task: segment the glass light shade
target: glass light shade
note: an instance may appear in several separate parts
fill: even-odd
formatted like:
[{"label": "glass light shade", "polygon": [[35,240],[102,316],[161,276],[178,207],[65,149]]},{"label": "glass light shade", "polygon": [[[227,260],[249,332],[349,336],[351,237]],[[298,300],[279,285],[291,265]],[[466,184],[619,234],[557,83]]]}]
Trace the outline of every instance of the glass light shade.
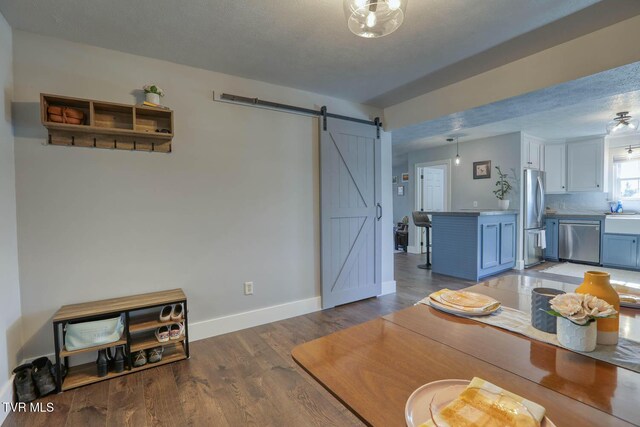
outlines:
[{"label": "glass light shade", "polygon": [[608,123],[606,128],[608,135],[622,135],[637,132],[640,124],[638,120],[628,115],[628,112],[624,112],[620,113],[617,113],[617,117]]},{"label": "glass light shade", "polygon": [[456,165],[459,165],[461,161],[461,159],[459,155],[456,155],[455,162]]},{"label": "glass light shade", "polygon": [[351,32],[361,37],[368,38],[375,38],[384,36],[390,34],[400,27],[404,19],[408,0],[344,0],[344,11],[348,22],[348,26]]}]

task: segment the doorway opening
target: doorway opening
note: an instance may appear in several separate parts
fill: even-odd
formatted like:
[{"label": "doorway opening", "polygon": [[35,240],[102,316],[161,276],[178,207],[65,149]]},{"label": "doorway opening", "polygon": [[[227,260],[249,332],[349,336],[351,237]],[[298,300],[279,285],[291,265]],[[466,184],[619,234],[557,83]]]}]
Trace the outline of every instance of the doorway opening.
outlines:
[{"label": "doorway opening", "polygon": [[[416,187],[415,190],[415,211],[446,211],[451,209],[451,159],[415,164]],[[419,253],[423,254],[432,249],[427,247],[426,241],[432,242],[430,234],[428,241],[426,234],[427,232],[431,233],[431,228],[416,227],[414,226],[415,244],[419,249]]]}]

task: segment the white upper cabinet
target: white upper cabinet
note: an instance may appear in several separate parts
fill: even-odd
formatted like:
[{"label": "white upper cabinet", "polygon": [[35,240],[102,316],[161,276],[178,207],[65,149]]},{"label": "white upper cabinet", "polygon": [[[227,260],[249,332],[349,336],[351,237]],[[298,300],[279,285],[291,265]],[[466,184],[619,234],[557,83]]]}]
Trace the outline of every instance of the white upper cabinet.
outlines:
[{"label": "white upper cabinet", "polygon": [[544,159],[544,164],[546,175],[546,193],[554,194],[565,193],[567,192],[567,187],[566,183],[567,177],[566,144],[562,143],[563,144],[548,144],[545,146]]},{"label": "white upper cabinet", "polygon": [[606,150],[606,144],[604,138],[599,138],[582,141],[567,143],[567,188],[569,192],[606,192],[606,183],[607,165],[605,156]]},{"label": "white upper cabinet", "polygon": [[539,140],[528,135],[523,135],[523,143],[524,165],[525,168],[533,169],[544,170],[544,145],[541,140]]}]

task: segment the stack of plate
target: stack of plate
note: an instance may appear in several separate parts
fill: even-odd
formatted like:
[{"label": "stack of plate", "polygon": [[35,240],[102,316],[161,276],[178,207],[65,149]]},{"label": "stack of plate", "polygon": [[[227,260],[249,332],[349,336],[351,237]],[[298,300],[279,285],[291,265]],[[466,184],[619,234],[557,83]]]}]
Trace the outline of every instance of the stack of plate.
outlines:
[{"label": "stack of plate", "polygon": [[500,302],[486,295],[465,291],[455,291],[445,289],[432,293],[429,297],[429,302],[432,307],[445,312],[458,315],[471,316],[482,316],[491,314],[500,308],[501,304]]}]

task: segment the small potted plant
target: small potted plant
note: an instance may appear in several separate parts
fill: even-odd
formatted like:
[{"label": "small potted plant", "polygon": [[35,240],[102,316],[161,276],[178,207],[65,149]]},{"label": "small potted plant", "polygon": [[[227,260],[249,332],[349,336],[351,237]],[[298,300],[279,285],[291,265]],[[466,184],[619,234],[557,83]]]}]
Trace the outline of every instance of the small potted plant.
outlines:
[{"label": "small potted plant", "polygon": [[508,179],[508,174],[502,172],[499,166],[495,166],[498,173],[498,180],[496,184],[497,189],[492,192],[498,197],[499,205],[500,210],[507,210],[509,207],[509,199],[506,197],[513,188],[511,184]]},{"label": "small potted plant", "polygon": [[160,87],[155,84],[148,84],[143,86],[143,91],[144,89],[146,101],[151,103],[160,105],[160,97],[164,97],[164,91]]},{"label": "small potted plant", "polygon": [[560,344],[569,349],[584,352],[589,352],[595,350],[597,338],[596,319],[614,317],[618,313],[613,306],[605,301],[589,294],[566,293],[555,296],[550,302],[551,309],[547,313],[557,317],[557,337]]}]

